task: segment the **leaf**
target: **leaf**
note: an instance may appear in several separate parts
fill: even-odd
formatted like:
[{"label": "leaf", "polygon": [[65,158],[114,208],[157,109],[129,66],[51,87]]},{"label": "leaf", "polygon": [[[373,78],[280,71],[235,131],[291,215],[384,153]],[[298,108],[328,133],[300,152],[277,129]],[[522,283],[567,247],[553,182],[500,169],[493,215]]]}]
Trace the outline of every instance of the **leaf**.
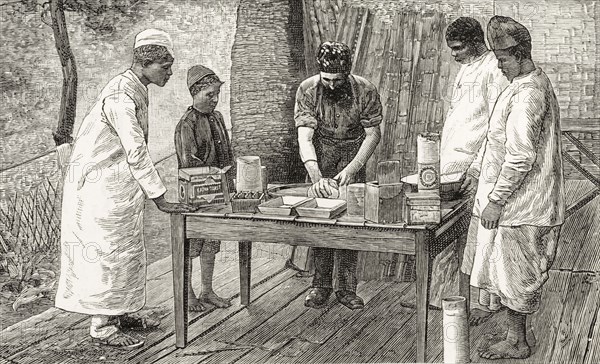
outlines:
[{"label": "leaf", "polygon": [[56,281],[52,281],[44,285],[40,285],[39,287],[29,287],[23,290],[12,305],[14,312],[21,306],[25,304],[31,303],[45,296],[47,292],[50,292],[55,285]]},{"label": "leaf", "polygon": [[14,279],[20,277],[20,271],[18,265],[13,262],[9,262],[8,266],[8,270],[10,278]]},{"label": "leaf", "polygon": [[55,278],[56,276],[55,272],[51,270],[42,268],[38,268],[37,270],[40,275],[45,276],[51,278]]},{"label": "leaf", "polygon": [[12,259],[16,258],[16,256],[15,252],[7,252],[9,253],[1,254],[0,257],[8,259]]},{"label": "leaf", "polygon": [[12,306],[13,310],[16,311],[20,306],[31,303],[43,297],[44,296],[40,294],[40,295],[29,296],[23,297],[19,296],[15,301]]}]

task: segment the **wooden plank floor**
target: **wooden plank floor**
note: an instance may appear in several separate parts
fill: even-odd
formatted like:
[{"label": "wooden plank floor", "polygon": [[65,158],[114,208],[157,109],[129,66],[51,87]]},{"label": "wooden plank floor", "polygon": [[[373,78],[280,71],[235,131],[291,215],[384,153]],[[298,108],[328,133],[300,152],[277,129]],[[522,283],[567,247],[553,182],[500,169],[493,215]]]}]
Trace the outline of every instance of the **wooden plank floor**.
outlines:
[{"label": "wooden plank floor", "polygon": [[[414,283],[408,282],[367,281],[359,283],[358,292],[366,302],[365,310],[352,311],[337,303],[333,297],[324,309],[307,309],[303,303],[311,278],[296,278],[294,272],[282,268],[290,248],[255,243],[253,254],[252,303],[248,308],[240,305],[236,243],[224,244],[217,261],[215,288],[218,293],[233,299],[233,307],[190,314],[189,345],[186,349],[175,349],[172,292],[172,277],[170,257],[153,264],[148,273],[147,313],[162,319],[160,329],[133,333],[145,339],[146,345],[137,351],[121,351],[93,345],[88,336],[89,318],[53,309],[3,331],[0,337],[0,362],[17,363],[231,363],[414,362],[416,358],[415,332]],[[600,250],[597,245],[600,226],[600,196],[568,219],[563,228],[563,244],[543,291],[540,310],[528,319],[528,339],[533,346],[532,356],[526,360],[498,361],[512,363],[600,363],[600,273],[597,261],[587,256]],[[471,329],[471,361],[484,362],[477,351],[503,339],[506,328],[506,315],[501,313],[482,325]],[[429,319],[428,362],[443,362],[442,312],[431,309]],[[573,201],[590,187],[582,182],[568,185],[568,200]],[[197,265],[192,281],[199,282]]]}]

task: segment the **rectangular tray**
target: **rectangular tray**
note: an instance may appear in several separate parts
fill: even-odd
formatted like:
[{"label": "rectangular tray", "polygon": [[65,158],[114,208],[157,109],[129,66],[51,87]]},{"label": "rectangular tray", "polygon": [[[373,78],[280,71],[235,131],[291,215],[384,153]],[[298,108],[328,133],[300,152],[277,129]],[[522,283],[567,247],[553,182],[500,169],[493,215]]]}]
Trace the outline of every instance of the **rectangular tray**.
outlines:
[{"label": "rectangular tray", "polygon": [[295,208],[299,216],[312,217],[319,218],[330,219],[340,214],[346,210],[347,204],[345,200],[331,199],[318,198],[314,198],[307,201],[301,205]]},{"label": "rectangular tray", "polygon": [[289,216],[296,211],[293,210],[298,206],[311,199],[307,197],[295,196],[281,196],[263,203],[258,206],[259,211],[264,214],[279,215]]}]

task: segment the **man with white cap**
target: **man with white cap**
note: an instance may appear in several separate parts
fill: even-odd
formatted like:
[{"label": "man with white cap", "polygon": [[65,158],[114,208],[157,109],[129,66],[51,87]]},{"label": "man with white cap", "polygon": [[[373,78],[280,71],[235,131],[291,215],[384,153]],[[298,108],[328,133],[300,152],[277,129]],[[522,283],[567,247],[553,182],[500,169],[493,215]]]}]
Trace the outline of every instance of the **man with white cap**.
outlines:
[{"label": "man with white cap", "polygon": [[153,84],[163,88],[172,74],[171,67],[174,61],[171,38],[163,30],[149,29],[136,35],[131,68],[109,81],[84,119],[74,142],[69,167],[65,177],[61,221],[61,270],[55,305],[63,310],[91,315],[90,334],[95,342],[122,348],[135,348],[143,345],[143,341],[122,332],[122,330],[157,326],[158,322],[144,317],[129,315],[140,310],[145,304],[146,267],[146,254],[143,236],[143,211],[146,198],[152,199],[161,211],[172,213],[194,211],[192,206],[167,202],[164,197],[166,189],[149,155],[147,144],[148,134],[148,85]]},{"label": "man with white cap", "polygon": [[470,166],[479,173],[479,179],[468,177],[463,186],[468,189],[477,184],[477,190],[462,271],[471,275],[471,285],[499,296],[501,304],[506,307],[508,328],[506,339],[480,351],[480,356],[487,359],[526,358],[531,354],[526,338],[526,317],[539,309],[542,286],[548,278],[548,272],[554,260],[561,226],[564,220],[565,206],[563,173],[561,153],[561,138],[558,103],[549,79],[541,69],[535,66],[531,58],[531,38],[527,28],[510,18],[495,15],[488,24],[488,41],[498,60],[498,66],[511,83],[499,96],[489,121],[489,130],[480,157]]}]

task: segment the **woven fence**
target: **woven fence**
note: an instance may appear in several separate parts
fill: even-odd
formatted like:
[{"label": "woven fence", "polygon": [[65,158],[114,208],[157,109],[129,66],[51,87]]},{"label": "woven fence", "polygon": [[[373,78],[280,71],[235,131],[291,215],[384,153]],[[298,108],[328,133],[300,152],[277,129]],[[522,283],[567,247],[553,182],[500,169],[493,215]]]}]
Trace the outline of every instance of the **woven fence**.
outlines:
[{"label": "woven fence", "polygon": [[31,251],[38,252],[50,252],[58,250],[60,237],[59,202],[60,198],[56,183],[48,179],[26,194],[16,194],[7,198],[0,210],[0,242],[4,254],[13,251],[17,241],[26,241]]}]

